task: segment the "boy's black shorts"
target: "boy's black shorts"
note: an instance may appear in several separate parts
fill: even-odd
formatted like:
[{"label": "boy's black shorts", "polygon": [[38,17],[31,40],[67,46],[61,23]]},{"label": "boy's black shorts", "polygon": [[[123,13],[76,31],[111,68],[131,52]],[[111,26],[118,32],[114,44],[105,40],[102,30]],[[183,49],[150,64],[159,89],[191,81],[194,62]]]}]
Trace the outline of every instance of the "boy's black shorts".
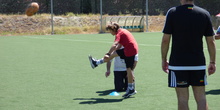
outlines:
[{"label": "boy's black shorts", "polygon": [[130,57],[125,56],[124,51],[124,49],[119,49],[121,50],[116,50],[116,52],[120,57],[120,58],[125,60],[126,66],[126,68],[131,68],[133,70],[135,59],[135,54],[134,56],[130,56]]}]

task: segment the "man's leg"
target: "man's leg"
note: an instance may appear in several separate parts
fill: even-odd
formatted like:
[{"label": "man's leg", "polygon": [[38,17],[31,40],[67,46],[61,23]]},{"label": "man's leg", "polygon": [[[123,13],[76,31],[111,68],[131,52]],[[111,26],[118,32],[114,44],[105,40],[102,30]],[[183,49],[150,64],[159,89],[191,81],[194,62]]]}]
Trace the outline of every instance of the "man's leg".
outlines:
[{"label": "man's leg", "polygon": [[178,101],[178,110],[189,110],[188,102],[189,98],[189,91],[188,87],[181,88],[177,87],[176,89],[175,87]]},{"label": "man's leg", "polygon": [[208,110],[208,105],[206,99],[205,90],[205,86],[192,86],[193,91],[195,100],[196,100],[197,106],[197,110]]}]

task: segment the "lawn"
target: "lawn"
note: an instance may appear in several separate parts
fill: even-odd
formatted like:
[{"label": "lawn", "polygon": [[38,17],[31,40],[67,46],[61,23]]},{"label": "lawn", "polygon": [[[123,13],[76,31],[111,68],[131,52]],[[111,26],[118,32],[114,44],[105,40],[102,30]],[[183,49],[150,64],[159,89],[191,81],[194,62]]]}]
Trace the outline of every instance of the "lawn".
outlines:
[{"label": "lawn", "polygon": [[[135,71],[137,94],[124,100],[121,96],[125,93],[121,91],[120,96],[112,96],[108,95],[114,87],[113,82],[113,73],[107,79],[104,74],[106,70],[105,63],[94,69],[91,68],[89,63],[88,56],[90,54],[97,58],[101,58],[109,49],[114,39],[114,36],[107,34],[86,34],[64,35],[20,36],[10,36],[0,37],[0,110],[114,110],[118,109],[123,110],[177,110],[177,104],[175,90],[167,87],[167,74],[161,70],[160,46],[162,33],[133,33],[139,45],[139,61]],[[218,66],[215,74],[207,77],[209,84],[206,89],[208,103],[210,110],[219,110],[220,88],[219,84],[220,76],[220,68]],[[191,90],[190,93],[190,110],[196,110],[195,102]],[[220,64],[220,41],[216,41],[217,47],[217,66]],[[207,63],[209,59],[206,47],[204,43],[204,50],[207,57]]]}]

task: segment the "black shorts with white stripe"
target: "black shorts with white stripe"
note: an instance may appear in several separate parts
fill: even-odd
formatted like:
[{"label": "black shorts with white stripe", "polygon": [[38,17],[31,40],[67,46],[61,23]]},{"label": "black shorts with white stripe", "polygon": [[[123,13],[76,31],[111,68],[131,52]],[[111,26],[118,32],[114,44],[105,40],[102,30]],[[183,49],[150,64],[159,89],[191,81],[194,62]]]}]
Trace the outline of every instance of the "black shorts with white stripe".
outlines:
[{"label": "black shorts with white stripe", "polygon": [[189,87],[190,85],[193,86],[203,86],[207,85],[207,80],[206,71],[204,70],[169,70],[168,81],[169,87]]}]

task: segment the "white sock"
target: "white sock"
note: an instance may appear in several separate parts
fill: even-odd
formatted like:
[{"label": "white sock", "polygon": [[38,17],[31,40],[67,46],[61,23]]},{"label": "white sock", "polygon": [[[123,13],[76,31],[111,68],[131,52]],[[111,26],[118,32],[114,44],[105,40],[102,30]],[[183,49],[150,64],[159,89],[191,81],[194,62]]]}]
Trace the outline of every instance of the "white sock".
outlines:
[{"label": "white sock", "polygon": [[102,59],[96,60],[96,64],[99,65],[103,63],[104,63],[103,57]]},{"label": "white sock", "polygon": [[128,83],[128,88],[129,90],[133,90],[134,88],[134,83]]}]

